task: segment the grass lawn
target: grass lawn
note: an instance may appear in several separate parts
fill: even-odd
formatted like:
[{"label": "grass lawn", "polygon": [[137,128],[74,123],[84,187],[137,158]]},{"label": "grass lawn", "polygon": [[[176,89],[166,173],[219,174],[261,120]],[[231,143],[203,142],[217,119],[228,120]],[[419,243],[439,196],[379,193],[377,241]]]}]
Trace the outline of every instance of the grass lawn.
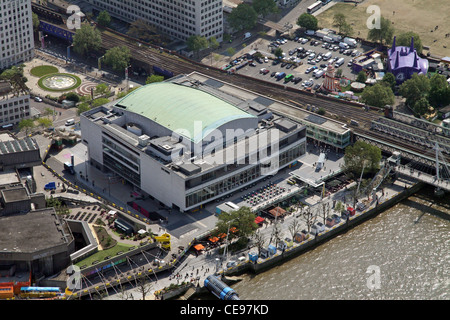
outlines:
[{"label": "grass lawn", "polygon": [[[354,32],[352,36],[362,38],[366,38],[369,30],[366,24],[367,20],[372,14],[372,12],[367,13],[367,8],[371,5],[376,5],[380,7],[381,15],[393,22],[393,27],[396,29],[394,35],[407,31],[412,31],[418,33],[424,46],[429,46],[431,54],[435,55],[446,56],[450,55],[450,37],[446,39],[445,35],[450,32],[450,19],[448,18],[450,10],[450,1],[445,0],[367,0],[355,7],[353,3],[338,3],[329,9],[317,16],[320,28],[328,28],[337,29],[332,26],[333,18],[336,13],[343,13],[346,17],[347,22],[353,27]],[[434,30],[437,25],[438,30]]]},{"label": "grass lawn", "polygon": [[60,72],[59,71],[56,67],[48,65],[43,65],[45,66],[38,66],[31,69],[30,72],[32,75],[39,78],[49,74],[56,73]]},{"label": "grass lawn", "polygon": [[97,261],[97,260],[101,262],[108,256],[112,257],[116,256],[118,252],[123,251],[123,252],[127,252],[130,247],[132,247],[132,245],[121,244],[119,243],[113,247],[109,249],[105,250],[98,251],[98,252],[90,256],[85,259],[80,261],[75,264],[79,267],[83,266],[84,265],[88,266],[88,267],[92,265],[92,262]]}]

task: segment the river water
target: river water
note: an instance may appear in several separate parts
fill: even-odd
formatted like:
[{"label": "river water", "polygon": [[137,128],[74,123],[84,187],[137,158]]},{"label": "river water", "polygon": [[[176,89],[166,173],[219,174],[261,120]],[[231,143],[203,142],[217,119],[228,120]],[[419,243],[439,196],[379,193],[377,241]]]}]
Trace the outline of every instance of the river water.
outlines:
[{"label": "river water", "polygon": [[386,211],[325,243],[303,254],[265,272],[256,275],[252,274],[243,275],[244,279],[232,286],[242,300],[341,300],[345,299],[358,300],[366,299],[381,300],[425,299],[440,300],[450,299],[450,221],[442,217],[442,213],[450,215],[450,196],[439,200],[433,198],[431,188],[424,188],[420,193],[410,197]]}]

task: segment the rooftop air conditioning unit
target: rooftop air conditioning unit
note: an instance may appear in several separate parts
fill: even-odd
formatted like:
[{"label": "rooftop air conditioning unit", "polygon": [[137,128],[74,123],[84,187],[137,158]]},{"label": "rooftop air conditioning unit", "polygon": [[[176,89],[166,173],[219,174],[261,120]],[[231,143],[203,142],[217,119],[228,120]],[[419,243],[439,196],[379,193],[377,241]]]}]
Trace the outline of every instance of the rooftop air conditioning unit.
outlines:
[{"label": "rooftop air conditioning unit", "polygon": [[146,135],[142,135],[140,136],[139,136],[138,140],[139,146],[146,147],[150,140],[150,137]]}]

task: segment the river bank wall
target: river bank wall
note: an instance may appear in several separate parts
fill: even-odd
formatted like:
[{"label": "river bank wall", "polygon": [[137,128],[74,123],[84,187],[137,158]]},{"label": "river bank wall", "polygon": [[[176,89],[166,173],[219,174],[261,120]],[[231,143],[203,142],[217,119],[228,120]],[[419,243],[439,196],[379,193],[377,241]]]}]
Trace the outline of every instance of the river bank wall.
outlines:
[{"label": "river bank wall", "polygon": [[330,228],[326,228],[325,231],[316,236],[310,235],[309,239],[297,244],[280,252],[280,251],[264,260],[253,263],[248,260],[226,270],[220,273],[225,276],[238,275],[249,272],[252,273],[260,273],[281,264],[306,252],[313,249],[318,246],[331,239],[350,230],[354,227],[388,209],[403,200],[418,192],[425,184],[421,182],[419,182],[398,193],[390,198],[378,203],[378,205],[365,211],[358,212],[353,216],[346,220],[344,220]]}]

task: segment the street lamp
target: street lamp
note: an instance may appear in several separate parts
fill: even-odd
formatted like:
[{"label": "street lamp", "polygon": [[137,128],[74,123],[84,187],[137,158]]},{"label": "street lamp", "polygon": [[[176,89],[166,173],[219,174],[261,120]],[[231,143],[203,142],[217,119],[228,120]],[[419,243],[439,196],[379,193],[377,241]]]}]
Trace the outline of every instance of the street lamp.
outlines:
[{"label": "street lamp", "polygon": [[67,56],[66,63],[68,63],[70,59],[70,48],[74,46],[73,45],[72,43],[71,45],[67,46]]},{"label": "street lamp", "polygon": [[100,72],[101,68],[101,60],[104,56],[104,55],[98,58],[98,69]]}]

